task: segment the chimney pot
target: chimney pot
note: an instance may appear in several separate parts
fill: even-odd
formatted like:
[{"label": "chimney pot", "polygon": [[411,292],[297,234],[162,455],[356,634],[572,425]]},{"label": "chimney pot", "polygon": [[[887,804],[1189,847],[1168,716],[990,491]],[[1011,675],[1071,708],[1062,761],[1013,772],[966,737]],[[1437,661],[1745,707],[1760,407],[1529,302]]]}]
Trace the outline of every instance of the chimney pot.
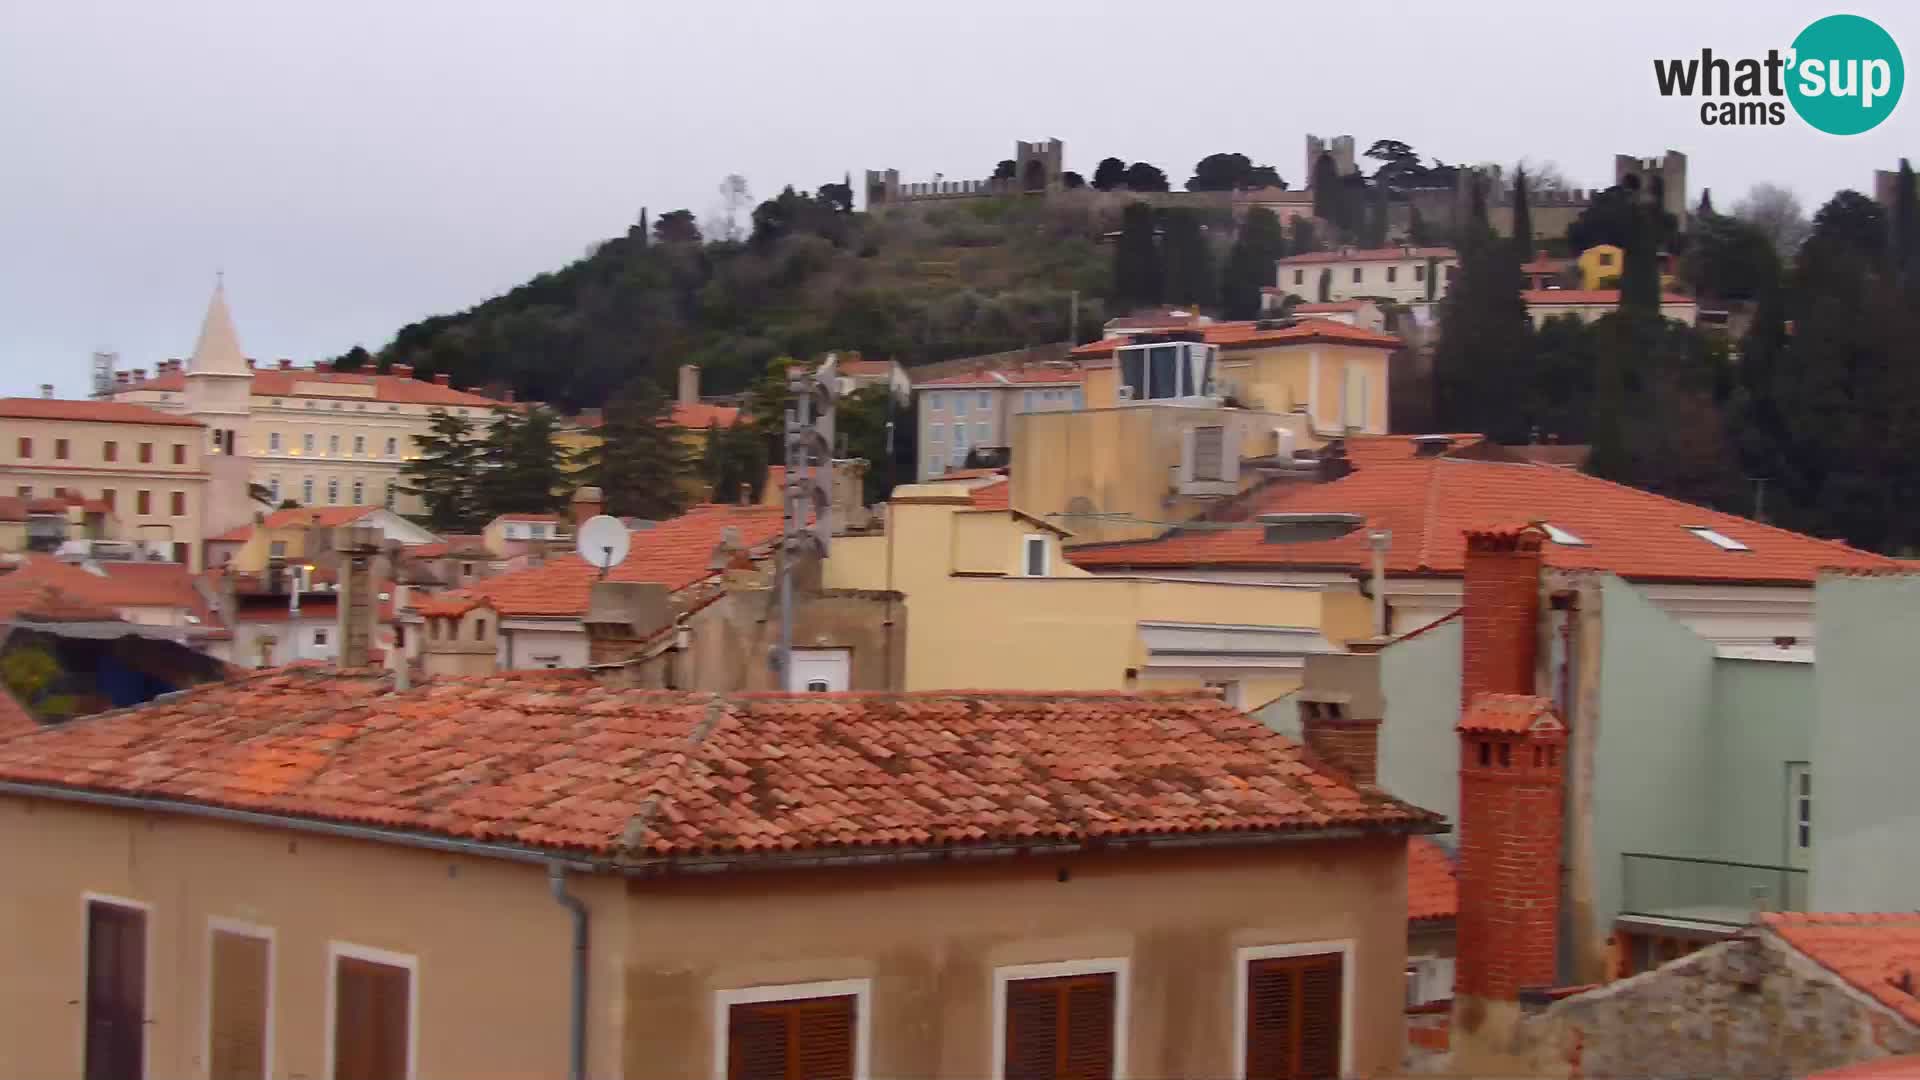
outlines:
[{"label": "chimney pot", "polygon": [[246,363],[249,370],[253,370],[256,366],[257,362],[254,358],[247,358]]},{"label": "chimney pot", "polygon": [[313,367],[316,372],[327,373],[333,371],[333,363],[329,360],[316,360]]},{"label": "chimney pot", "polygon": [[278,369],[284,371],[291,370],[293,366],[291,359],[285,358],[280,358],[277,362]]},{"label": "chimney pot", "polygon": [[587,519],[601,514],[604,503],[602,491],[598,486],[582,486],[574,492],[571,502],[571,512],[572,520],[576,528]]},{"label": "chimney pot", "polygon": [[54,396],[54,388],[53,384],[41,384],[40,388],[41,392],[42,399],[52,399]]},{"label": "chimney pot", "polygon": [[450,386],[450,373],[437,373],[433,375],[433,383],[440,386]]},{"label": "chimney pot", "polygon": [[393,363],[389,369],[389,373],[395,377],[406,378],[412,378],[414,371],[413,365],[404,363]]},{"label": "chimney pot", "polygon": [[685,405],[697,404],[700,399],[700,367],[694,364],[682,364],[678,370],[678,403]]}]

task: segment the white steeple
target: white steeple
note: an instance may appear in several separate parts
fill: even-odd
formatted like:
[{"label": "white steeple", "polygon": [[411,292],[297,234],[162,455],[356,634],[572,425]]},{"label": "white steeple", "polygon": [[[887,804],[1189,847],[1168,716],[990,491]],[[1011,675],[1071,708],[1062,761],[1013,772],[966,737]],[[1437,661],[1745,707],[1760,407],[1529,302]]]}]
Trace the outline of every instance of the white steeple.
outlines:
[{"label": "white steeple", "polygon": [[245,376],[250,374],[224,294],[224,281],[218,279],[203,322],[198,341],[188,364],[188,374],[234,375]]}]

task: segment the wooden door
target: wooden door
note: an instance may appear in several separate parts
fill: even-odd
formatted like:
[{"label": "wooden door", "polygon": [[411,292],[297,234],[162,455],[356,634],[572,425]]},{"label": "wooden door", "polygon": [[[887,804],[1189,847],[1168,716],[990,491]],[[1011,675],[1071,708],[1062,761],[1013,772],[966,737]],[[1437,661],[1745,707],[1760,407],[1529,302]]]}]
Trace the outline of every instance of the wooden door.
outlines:
[{"label": "wooden door", "polygon": [[144,1070],[146,915],[142,910],[94,900],[88,906],[86,1002],[85,1007],[85,1080],[141,1080]]},{"label": "wooden door", "polygon": [[1251,961],[1249,966],[1247,987],[1246,1080],[1326,1080],[1340,1076],[1343,960],[1339,953]]},{"label": "wooden door", "polygon": [[727,1073],[729,1080],[853,1080],[857,1023],[855,996],[842,996],[736,1004],[729,1009]]},{"label": "wooden door", "polygon": [[406,968],[345,956],[337,957],[334,1050],[334,1080],[407,1080],[409,1037],[409,987],[411,975]]},{"label": "wooden door", "polygon": [[1116,1029],[1115,975],[1107,973],[1008,981],[1006,995],[1004,1074],[1007,1080],[1112,1080],[1114,1069]]},{"label": "wooden door", "polygon": [[209,1001],[209,1080],[263,1080],[269,1070],[266,1059],[267,1013],[270,944],[265,938],[217,929],[212,937]]}]

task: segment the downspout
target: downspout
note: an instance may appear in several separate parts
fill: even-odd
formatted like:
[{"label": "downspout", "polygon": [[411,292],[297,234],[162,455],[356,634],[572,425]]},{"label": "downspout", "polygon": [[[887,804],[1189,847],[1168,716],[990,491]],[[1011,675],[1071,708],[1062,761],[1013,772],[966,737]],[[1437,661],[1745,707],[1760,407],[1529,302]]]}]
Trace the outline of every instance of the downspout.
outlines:
[{"label": "downspout", "polygon": [[569,1015],[569,1055],[568,1080],[584,1080],[587,1038],[586,1025],[588,986],[589,935],[589,915],[585,903],[567,891],[566,870],[561,864],[549,864],[549,880],[553,899],[571,912],[573,929],[572,936],[571,991]]}]

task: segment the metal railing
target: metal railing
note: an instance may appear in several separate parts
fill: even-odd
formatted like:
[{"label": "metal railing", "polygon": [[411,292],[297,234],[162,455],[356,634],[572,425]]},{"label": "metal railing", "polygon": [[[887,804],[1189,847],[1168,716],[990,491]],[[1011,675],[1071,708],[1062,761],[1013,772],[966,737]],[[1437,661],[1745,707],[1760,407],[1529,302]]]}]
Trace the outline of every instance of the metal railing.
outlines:
[{"label": "metal railing", "polygon": [[1757,911],[1806,911],[1808,878],[1805,868],[1634,852],[1623,853],[1622,914],[1729,925],[1746,925]]}]

